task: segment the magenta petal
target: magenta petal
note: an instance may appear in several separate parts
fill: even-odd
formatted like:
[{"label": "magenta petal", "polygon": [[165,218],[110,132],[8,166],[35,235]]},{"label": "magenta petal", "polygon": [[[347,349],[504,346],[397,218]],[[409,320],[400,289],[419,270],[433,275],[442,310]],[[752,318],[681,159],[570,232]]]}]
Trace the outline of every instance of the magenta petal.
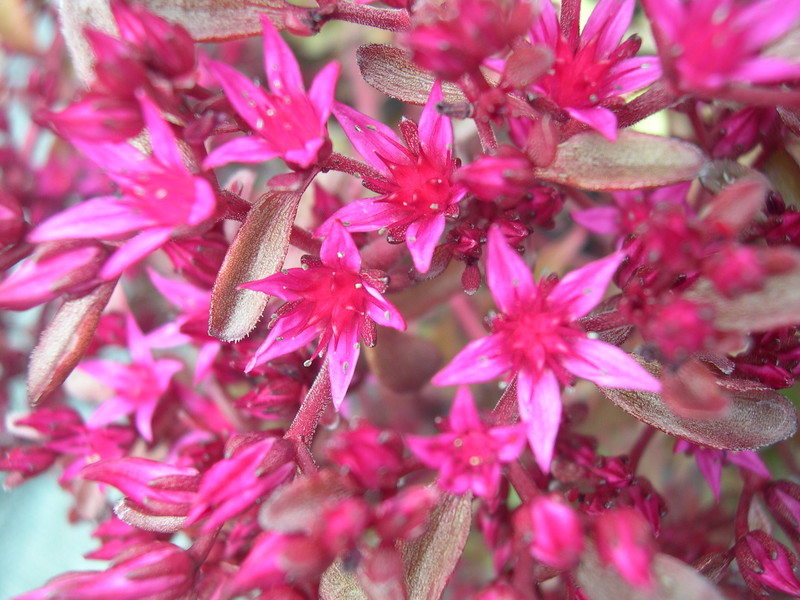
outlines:
[{"label": "magenta petal", "polygon": [[559,29],[558,21],[552,0],[539,0],[538,5],[540,13],[539,18],[533,20],[533,26],[530,31],[531,41],[535,44],[541,44],[551,48],[555,48],[560,34]]},{"label": "magenta petal", "polygon": [[282,38],[275,27],[266,15],[262,13],[261,18],[263,29],[264,68],[271,91],[276,94],[281,96],[304,94],[304,87],[300,70],[297,61],[288,45]]},{"label": "magenta petal", "polygon": [[176,138],[169,124],[163,119],[157,106],[143,91],[139,90],[136,95],[142,109],[144,120],[149,132],[153,154],[161,163],[183,172],[188,172],[178,150]]},{"label": "magenta petal", "polygon": [[395,133],[387,126],[341,103],[334,103],[333,112],[353,146],[368,164],[391,179],[391,174],[385,163],[378,155],[392,162],[405,163],[409,160],[404,149]]},{"label": "magenta petal", "polygon": [[359,273],[361,266],[361,257],[359,252],[349,233],[345,229],[339,221],[334,221],[330,226],[325,239],[322,243],[320,253],[320,257],[323,263],[327,266],[336,269],[343,269],[352,273]]},{"label": "magenta petal", "polygon": [[661,383],[644,369],[629,355],[619,348],[601,341],[585,338],[572,341],[571,356],[562,358],[562,365],[569,371],[577,376],[591,381],[603,387],[630,389],[657,392],[661,391]]},{"label": "magenta petal", "polygon": [[229,101],[234,108],[255,131],[262,131],[264,124],[264,116],[263,111],[271,107],[272,102],[263,89],[253,84],[251,80],[233,68],[223,63],[207,60],[206,65],[211,73],[221,85]]},{"label": "magenta petal", "polygon": [[47,219],[28,235],[28,240],[37,243],[54,240],[71,239],[109,239],[155,225],[156,221],[152,218],[134,210],[130,203],[115,197],[100,197],[80,203]]},{"label": "magenta petal", "polygon": [[433,254],[445,227],[445,218],[443,212],[430,216],[421,218],[410,224],[406,232],[406,241],[416,269],[421,273],[426,273],[429,269]]},{"label": "magenta petal", "polygon": [[153,364],[153,358],[150,349],[147,345],[145,337],[131,313],[126,314],[126,333],[128,346],[133,362],[140,364]]},{"label": "magenta petal", "polygon": [[101,279],[110,280],[118,276],[128,267],[161,247],[170,239],[172,232],[171,228],[154,228],[143,232],[127,241],[108,259],[100,273]]},{"label": "magenta petal", "polygon": [[297,312],[279,319],[265,340],[258,349],[247,365],[245,371],[249,372],[258,365],[303,348],[319,335],[319,328],[303,326],[306,319],[304,314]]},{"label": "magenta petal", "polygon": [[452,430],[457,433],[465,433],[471,431],[479,431],[484,428],[473,400],[472,395],[468,387],[464,386],[460,386],[457,391],[449,414],[449,424]]},{"label": "magenta petal", "polygon": [[449,364],[432,378],[432,384],[442,386],[481,382],[491,380],[512,368],[512,363],[503,345],[495,334],[469,343]]},{"label": "magenta petal", "polygon": [[436,105],[443,100],[441,82],[437,80],[432,89],[428,100],[419,119],[419,137],[423,148],[428,155],[440,164],[444,164],[452,153],[453,139],[453,129],[449,118],[439,113]]},{"label": "magenta petal", "polygon": [[333,62],[327,65],[317,74],[310,87],[308,94],[309,99],[314,107],[319,116],[319,125],[323,129],[331,113],[333,105],[335,88],[339,74],[340,68],[339,63]]},{"label": "magenta petal", "polygon": [[190,225],[196,225],[211,216],[214,212],[216,208],[216,199],[212,190],[208,182],[202,178],[196,177],[194,180],[194,190],[195,194],[190,213],[187,222]]},{"label": "magenta petal", "polygon": [[621,61],[613,66],[609,71],[607,77],[607,83],[603,86],[602,95],[606,97],[619,96],[629,92],[643,89],[658,80],[662,74],[660,59],[655,56],[641,56]]},{"label": "magenta petal", "polygon": [[317,231],[317,235],[325,235],[333,220],[339,220],[348,231],[355,232],[362,232],[375,231],[385,227],[389,227],[396,220],[393,215],[397,212],[394,206],[385,202],[377,202],[371,197],[354,201],[337,210],[328,221],[319,227]]},{"label": "magenta petal", "polygon": [[385,300],[379,292],[366,284],[363,288],[374,298],[374,302],[369,303],[367,309],[368,316],[378,324],[387,327],[402,331],[406,330],[406,324],[402,315],[392,304]]},{"label": "magenta petal", "polygon": [[523,369],[517,375],[517,389],[520,417],[521,421],[526,424],[528,441],[539,466],[545,473],[549,471],[561,418],[562,404],[559,384],[555,375],[551,370],[545,370],[537,378],[529,370]]},{"label": "magenta petal", "polygon": [[329,366],[329,374],[331,385],[331,394],[334,407],[339,410],[353,377],[360,352],[357,329],[353,327],[346,330],[332,340],[327,349]]},{"label": "magenta petal", "polygon": [[214,149],[203,162],[203,168],[208,169],[228,164],[233,162],[250,163],[267,161],[281,154],[265,139],[258,136],[247,136],[237,138]]},{"label": "magenta petal", "polygon": [[606,138],[611,141],[616,141],[618,133],[617,119],[615,114],[606,108],[600,107],[578,108],[566,107],[565,110],[570,116],[579,121],[588,125],[599,132]]},{"label": "magenta petal", "polygon": [[486,273],[488,286],[497,305],[501,312],[512,313],[521,302],[529,302],[537,296],[538,290],[534,283],[530,269],[519,254],[508,245],[499,227],[492,227],[488,234]]},{"label": "magenta petal", "polygon": [[92,429],[102,427],[116,421],[121,418],[131,414],[135,409],[122,399],[118,397],[114,397],[106,400],[92,413],[86,421],[87,426]]},{"label": "magenta petal", "polygon": [[567,274],[564,278],[560,280],[547,299],[550,304],[568,309],[568,315],[574,319],[580,318],[585,315],[600,303],[611,280],[623,258],[621,253],[613,253],[605,258],[588,264]]},{"label": "magenta petal", "polygon": [[142,405],[135,411],[135,425],[142,438],[151,443],[153,438],[152,429],[152,420],[157,404],[155,400]]},{"label": "magenta petal", "polygon": [[573,211],[571,215],[574,221],[588,230],[598,234],[608,235],[609,234],[620,234],[620,208],[613,206],[602,206]]},{"label": "magenta petal", "polygon": [[635,0],[600,0],[587,21],[581,33],[579,50],[584,47],[596,37],[598,41],[595,57],[599,58],[608,56],[614,52],[631,21]]}]

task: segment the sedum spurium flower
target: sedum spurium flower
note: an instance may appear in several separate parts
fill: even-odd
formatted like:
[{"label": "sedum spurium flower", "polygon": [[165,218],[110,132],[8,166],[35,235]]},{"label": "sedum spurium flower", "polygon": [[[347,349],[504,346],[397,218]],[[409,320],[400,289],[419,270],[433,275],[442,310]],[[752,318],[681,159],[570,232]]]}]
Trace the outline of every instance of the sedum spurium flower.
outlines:
[{"label": "sedum spurium flower", "polygon": [[[456,163],[453,157],[453,129],[449,119],[436,111],[436,104],[442,101],[441,86],[437,83],[433,88],[421,115],[418,125],[409,120],[404,120],[400,127],[405,146],[389,127],[362,114],[343,104],[336,104],[333,111],[349,140],[369,165],[379,173],[380,177],[364,176],[365,185],[380,195],[355,201],[336,212],[331,218],[342,222],[349,231],[360,232],[388,229],[393,237],[405,240],[416,268],[422,274],[429,270],[434,250],[445,227],[445,215],[455,212],[455,205],[464,197],[465,189],[452,181]],[[327,224],[320,229],[327,232]]]},{"label": "sedum spurium flower", "polygon": [[221,62],[208,61],[205,66],[222,86],[230,103],[252,129],[255,135],[238,138],[215,149],[204,162],[206,169],[234,162],[257,163],[279,157],[295,168],[306,169],[326,159],[331,149],[326,124],[331,112],[339,69],[338,63],[332,62],[319,72],[306,93],[300,69],[292,51],[266,16],[262,16],[264,51],[264,68],[271,93],[256,85],[235,69]]},{"label": "sedum spurium flower", "polygon": [[145,94],[137,94],[151,140],[152,154],[148,156],[127,143],[105,143],[73,142],[90,160],[107,169],[109,177],[121,188],[121,196],[98,197],[73,206],[43,222],[28,237],[29,241],[38,243],[56,240],[81,239],[126,240],[103,265],[99,277],[107,280],[115,278],[126,268],[161,247],[174,235],[179,235],[199,225],[214,215],[217,207],[216,198],[208,181],[192,172],[187,168],[170,125],[162,118],[156,105]]},{"label": "sedum spurium flower", "polygon": [[362,276],[360,254],[351,237],[339,222],[333,221],[321,246],[319,261],[306,259],[302,268],[293,268],[261,280],[247,283],[240,286],[284,299],[288,302],[276,314],[270,333],[248,364],[247,370],[278,357],[299,350],[319,336],[319,342],[313,356],[323,353],[327,355],[333,399],[336,408],[340,406],[352,378],[360,352],[360,338],[370,347],[375,343],[375,323],[400,330],[405,330],[405,321],[396,308],[385,299],[368,278]]},{"label": "sedum spurium flower", "polygon": [[87,425],[91,427],[99,427],[107,425],[124,416],[133,415],[137,431],[147,441],[153,441],[152,419],[161,397],[169,387],[172,376],[182,369],[183,362],[172,359],[154,359],[150,349],[141,330],[131,315],[127,316],[127,329],[128,345],[133,363],[129,365],[107,360],[92,360],[83,362],[79,368],[112,390],[114,395],[103,402],[88,419]]},{"label": "sedum spurium flower", "polygon": [[510,462],[518,458],[524,448],[525,440],[525,430],[518,426],[488,427],[482,423],[468,388],[460,387],[456,395],[444,432],[434,437],[407,436],[407,442],[410,449],[424,464],[439,471],[438,485],[441,489],[457,494],[472,491],[476,496],[489,500],[495,497],[499,488],[501,473],[501,464]]},{"label": "sedum spurium flower", "polygon": [[716,94],[727,95],[735,88],[746,94],[742,99],[757,100],[756,87],[748,90],[748,86],[771,86],[783,82],[796,80],[800,75],[800,63],[778,56],[769,56],[765,49],[785,36],[800,23],[800,2],[796,0],[759,0],[751,2],[732,0],[643,0],[642,4],[650,20],[654,35],[663,59],[665,75],[681,90],[704,95]]},{"label": "sedum spurium flower", "polygon": [[[571,15],[572,31],[567,32],[557,17],[551,0],[540,0],[541,15],[530,31],[532,43],[549,47],[555,56],[551,70],[532,85],[532,91],[551,100],[575,119],[590,126],[612,141],[617,137],[617,117],[607,106],[620,103],[623,95],[641,90],[658,80],[661,74],[658,58],[653,56],[635,57],[641,41],[635,36],[620,44],[622,37],[631,22],[635,0],[602,0],[597,4],[579,36],[577,30],[578,13]],[[562,6],[562,21],[567,3],[580,12],[580,2],[564,2]]]},{"label": "sedum spurium flower", "polygon": [[576,375],[602,386],[654,391],[660,391],[660,384],[626,353],[619,348],[593,338],[581,329],[576,321],[598,305],[623,256],[617,253],[573,271],[556,283],[550,278],[535,284],[530,270],[518,253],[508,246],[501,231],[497,227],[490,229],[487,246],[487,283],[500,312],[492,321],[492,335],[472,342],[432,379],[435,385],[451,385],[487,381],[507,372],[516,377],[520,418],[527,426],[528,439],[540,467],[548,471],[561,417],[560,384],[569,384]]}]

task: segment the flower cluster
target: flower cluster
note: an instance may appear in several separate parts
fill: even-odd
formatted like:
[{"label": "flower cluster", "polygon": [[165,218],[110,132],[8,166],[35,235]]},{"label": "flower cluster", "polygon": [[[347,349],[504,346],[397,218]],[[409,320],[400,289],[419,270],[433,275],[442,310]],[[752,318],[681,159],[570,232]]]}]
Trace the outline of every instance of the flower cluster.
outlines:
[{"label": "flower cluster", "polygon": [[99,546],[86,556],[108,562],[97,570],[59,574],[27,592],[4,574],[0,592],[23,600],[104,598],[170,600],[397,598],[555,599],[800,597],[800,462],[797,458],[795,390],[800,374],[800,53],[800,0],[390,0],[320,0],[316,3],[120,0],[50,3],[9,0],[0,12],[0,370],[0,464],[5,489],[50,472],[73,501],[72,517],[93,522]]}]

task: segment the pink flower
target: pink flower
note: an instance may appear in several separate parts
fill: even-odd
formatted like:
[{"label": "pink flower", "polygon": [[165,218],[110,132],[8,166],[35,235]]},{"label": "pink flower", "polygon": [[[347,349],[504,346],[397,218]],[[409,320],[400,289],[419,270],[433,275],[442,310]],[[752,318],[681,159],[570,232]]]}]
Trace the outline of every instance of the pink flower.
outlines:
[{"label": "pink flower", "polygon": [[230,103],[257,135],[238,138],[212,151],[203,164],[208,168],[235,162],[261,162],[281,156],[292,168],[305,169],[326,159],[331,149],[326,124],[330,115],[339,67],[338,63],[329,63],[316,77],[307,93],[304,88],[300,70],[291,50],[267,17],[262,15],[264,50],[264,68],[271,93],[266,92],[236,70],[221,62],[207,61],[207,68],[222,86]]},{"label": "pink flower", "polygon": [[[622,102],[621,96],[643,89],[657,80],[661,74],[658,58],[653,56],[635,57],[641,41],[634,35],[620,45],[622,37],[631,21],[635,0],[600,0],[579,36],[577,30],[578,14],[570,15],[572,22],[571,31],[566,32],[564,9],[566,2],[562,4],[561,24],[557,18],[551,0],[540,0],[541,17],[531,30],[532,43],[543,45],[551,49],[555,59],[551,70],[533,84],[532,91],[548,98],[578,121],[585,123],[613,141],[617,135],[617,117],[608,107]],[[579,10],[581,2],[569,2]]]},{"label": "pink flower", "polygon": [[152,441],[152,420],[160,398],[168,388],[173,375],[182,369],[184,363],[173,359],[154,359],[142,333],[132,316],[127,317],[128,344],[132,359],[132,364],[128,365],[106,360],[85,361],[79,368],[114,391],[114,396],[104,401],[88,420],[86,424],[92,427],[101,427],[127,415],[134,415],[137,431],[148,441]]},{"label": "pink flower", "polygon": [[748,470],[761,477],[768,479],[770,475],[769,471],[755,451],[747,450],[737,452],[701,447],[684,440],[676,440],[674,452],[683,452],[694,455],[698,467],[711,488],[716,502],[720,501],[722,467],[724,463],[735,465]]},{"label": "pink flower", "polygon": [[640,588],[651,588],[653,584],[651,567],[655,549],[650,525],[636,509],[625,507],[609,510],[599,515],[595,522],[596,541],[598,553],[602,561],[613,566],[628,583]]},{"label": "pink flower", "polygon": [[[438,114],[436,104],[442,100],[441,86],[436,84],[420,117],[419,126],[405,119],[400,128],[405,142],[405,146],[391,129],[343,104],[335,104],[334,113],[354,147],[379,176],[364,176],[365,185],[380,195],[353,202],[336,212],[331,218],[341,221],[348,230],[357,232],[374,231],[384,228],[389,229],[392,237],[405,240],[417,270],[423,274],[429,270],[434,250],[445,227],[445,215],[455,214],[455,206],[464,196],[466,190],[452,181],[456,163],[452,156],[453,136],[452,125],[445,116]],[[327,223],[319,231],[327,231]]]},{"label": "pink flower", "polygon": [[330,379],[334,404],[339,407],[351,382],[360,352],[359,338],[369,346],[375,345],[375,323],[401,330],[405,330],[405,321],[395,307],[386,300],[376,288],[377,282],[362,276],[360,254],[351,237],[338,222],[333,222],[321,247],[320,259],[305,259],[302,268],[294,268],[258,281],[246,283],[241,287],[259,291],[288,301],[276,314],[268,336],[247,365],[248,371],[260,364],[301,349],[316,338],[320,338],[313,356],[324,353],[328,356]]},{"label": "pink flower", "polygon": [[761,597],[769,597],[768,587],[794,597],[800,596],[800,582],[796,574],[800,561],[789,549],[762,530],[755,530],[749,532],[737,541],[736,548],[736,560],[743,577],[748,586]]},{"label": "pink flower", "polygon": [[162,118],[156,105],[144,93],[138,96],[151,139],[153,154],[146,156],[129,144],[73,142],[91,160],[109,170],[108,175],[121,187],[122,197],[109,196],[97,198],[75,205],[52,217],[37,227],[29,236],[30,241],[39,243],[53,240],[80,239],[126,240],[107,261],[100,272],[100,278],[108,280],[117,277],[124,269],[164,245],[173,235],[185,233],[187,229],[199,225],[214,215],[217,207],[216,199],[211,187],[205,179],[194,174],[186,167],[171,126]]},{"label": "pink flower", "polygon": [[468,388],[462,386],[457,392],[449,417],[445,432],[431,438],[408,435],[407,442],[412,451],[424,464],[439,471],[439,486],[444,490],[459,494],[471,491],[477,496],[489,500],[495,497],[499,488],[501,473],[501,464],[515,460],[523,450],[525,442],[524,431],[519,426],[487,427],[481,421]]},{"label": "pink flower", "polygon": [[[764,50],[797,26],[800,15],[800,0],[760,0],[748,2],[733,0],[643,0],[663,62],[665,73],[680,90],[719,97],[737,87],[747,92],[746,86],[768,86],[797,79],[800,74],[800,64],[775,56],[764,55]],[[741,97],[745,102],[758,99],[752,94]]]},{"label": "pink flower", "polygon": [[487,381],[509,371],[516,379],[520,417],[527,426],[528,439],[541,469],[548,470],[561,417],[560,384],[569,384],[575,375],[603,386],[658,391],[661,385],[625,352],[584,332],[576,322],[602,300],[606,288],[623,257],[617,253],[573,271],[557,282],[549,278],[535,285],[529,268],[518,254],[507,245],[501,231],[495,227],[489,230],[487,249],[487,283],[501,313],[492,319],[492,335],[472,342],[432,379],[435,385],[449,385]]}]

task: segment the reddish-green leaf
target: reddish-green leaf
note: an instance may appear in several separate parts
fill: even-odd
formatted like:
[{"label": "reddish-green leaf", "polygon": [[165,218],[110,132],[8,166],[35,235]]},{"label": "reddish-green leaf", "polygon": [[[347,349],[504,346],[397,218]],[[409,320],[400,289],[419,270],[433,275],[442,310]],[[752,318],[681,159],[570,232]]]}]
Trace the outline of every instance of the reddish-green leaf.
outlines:
[{"label": "reddish-green leaf", "polygon": [[662,186],[693,179],[701,173],[706,161],[701,151],[696,146],[676,139],[650,135],[623,129],[614,143],[594,131],[584,132],[576,135],[559,145],[555,159],[548,167],[536,170],[536,177],[589,190],[623,190]]},{"label": "reddish-green leaf", "polygon": [[454,495],[444,494],[439,504],[431,514],[428,526],[424,534],[410,542],[401,544],[408,596],[409,600],[439,600],[446,585],[460,558],[470,530],[472,509],[472,496],[468,493],[463,495]]},{"label": "reddish-green leaf", "polygon": [[[797,431],[797,415],[793,404],[778,392],[747,380],[724,378],[718,378],[716,384],[728,399],[728,409],[715,418],[691,418],[675,414],[661,395],[651,392],[606,388],[600,388],[603,394],[618,406],[638,419],[669,434],[706,447],[731,450],[753,449],[772,444],[792,436]],[[660,373],[660,366],[656,363],[649,363],[637,358],[638,362],[657,378]]]},{"label": "reddish-green leaf", "polygon": [[[373,44],[360,46],[357,51],[357,60],[362,76],[367,83],[376,89],[400,101],[413,104],[422,105],[426,103],[435,80],[432,74],[422,70],[409,60],[402,49],[388,45]],[[467,99],[456,85],[444,81],[442,88],[444,100],[450,103],[466,103]]]},{"label": "reddish-green leaf", "polygon": [[290,236],[301,195],[300,191],[270,191],[259,199],[249,212],[226,255],[212,291],[209,333],[224,341],[237,341],[248,335],[260,319],[268,299],[266,295],[258,291],[236,289],[243,283],[265,278],[277,272],[282,266],[288,250]]},{"label": "reddish-green leaf", "polygon": [[59,386],[73,370],[82,357],[97,327],[102,312],[109,300],[116,284],[116,280],[101,285],[85,296],[64,302],[40,337],[39,342],[30,357],[27,384],[29,403],[35,404]]},{"label": "reddish-green leaf", "polygon": [[129,525],[143,530],[161,533],[174,533],[183,528],[187,516],[166,516],[153,513],[147,507],[137,503],[128,498],[123,498],[114,507],[114,512],[117,517]]},{"label": "reddish-green leaf", "polygon": [[344,569],[340,560],[336,560],[324,573],[321,578],[319,592],[321,600],[370,600],[361,587],[357,577],[355,573]]}]

